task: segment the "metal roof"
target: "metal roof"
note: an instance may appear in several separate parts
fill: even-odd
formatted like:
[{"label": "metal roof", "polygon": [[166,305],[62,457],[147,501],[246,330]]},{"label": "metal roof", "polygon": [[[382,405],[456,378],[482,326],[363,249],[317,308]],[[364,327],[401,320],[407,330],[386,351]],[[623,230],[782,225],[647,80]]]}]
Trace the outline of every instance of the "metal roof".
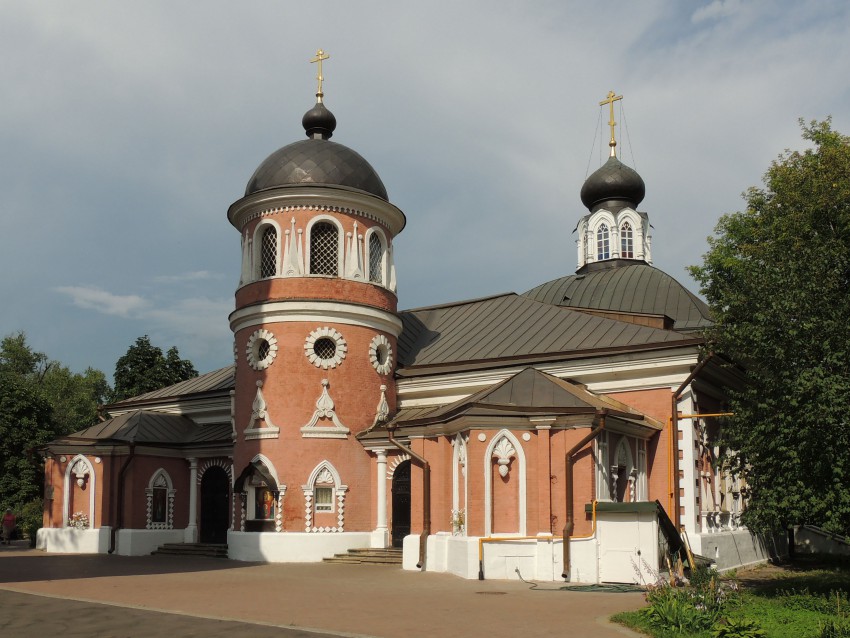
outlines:
[{"label": "metal roof", "polygon": [[77,440],[116,441],[131,443],[178,445],[213,443],[232,443],[231,425],[227,424],[219,424],[207,426],[199,426],[187,417],[145,410],[137,410],[116,417],[53,441],[53,443],[69,443]]},{"label": "metal roof", "polygon": [[194,394],[200,394],[219,391],[229,391],[235,387],[235,365],[230,365],[223,368],[150,392],[123,400],[114,404],[107,406],[108,409],[126,405],[160,399],[169,399]]},{"label": "metal roof", "polygon": [[405,376],[405,368],[459,364],[492,360],[529,359],[580,352],[610,350],[640,349],[652,344],[683,344],[692,340],[676,332],[653,328],[591,315],[511,293],[498,296],[402,312],[403,330],[398,340],[400,375]]},{"label": "metal roof", "polygon": [[596,262],[574,275],[565,276],[540,285],[522,294],[527,298],[557,306],[631,313],[665,315],[674,320],[674,329],[681,331],[694,331],[713,325],[708,305],[665,272],[644,263],[635,263],[624,265],[617,263]]}]

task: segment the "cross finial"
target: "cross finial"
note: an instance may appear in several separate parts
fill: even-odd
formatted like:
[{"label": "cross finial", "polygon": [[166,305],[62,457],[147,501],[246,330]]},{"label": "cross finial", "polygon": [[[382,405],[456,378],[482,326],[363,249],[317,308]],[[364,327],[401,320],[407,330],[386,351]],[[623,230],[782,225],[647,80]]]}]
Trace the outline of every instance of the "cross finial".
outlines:
[{"label": "cross finial", "polygon": [[605,100],[601,101],[598,105],[602,106],[606,104],[610,105],[610,114],[609,123],[611,135],[609,145],[611,149],[610,154],[611,157],[616,157],[616,148],[615,129],[616,123],[614,119],[614,102],[624,99],[622,95],[618,96],[614,91],[609,91]]},{"label": "cross finial", "polygon": [[325,53],[322,49],[318,49],[315,57],[309,61],[312,63],[318,63],[317,80],[318,86],[316,95],[318,103],[321,103],[323,98],[323,89],[322,84],[323,80],[322,69],[322,62],[330,57],[329,55]]}]

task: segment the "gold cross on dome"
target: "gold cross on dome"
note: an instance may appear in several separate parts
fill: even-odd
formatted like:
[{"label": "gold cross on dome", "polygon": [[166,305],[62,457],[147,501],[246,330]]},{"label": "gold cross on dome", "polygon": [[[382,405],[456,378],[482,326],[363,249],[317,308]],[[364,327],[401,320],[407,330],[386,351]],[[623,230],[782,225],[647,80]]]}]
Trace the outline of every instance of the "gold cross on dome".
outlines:
[{"label": "gold cross on dome", "polygon": [[606,104],[610,105],[610,114],[609,123],[611,136],[609,144],[611,151],[610,156],[615,158],[616,154],[615,148],[617,144],[615,137],[615,129],[616,123],[614,119],[614,102],[624,99],[622,95],[618,96],[614,91],[609,91],[605,100],[601,101],[598,105],[602,106]]},{"label": "gold cross on dome", "polygon": [[330,57],[329,55],[325,53],[322,49],[318,49],[315,57],[309,61],[312,63],[318,63],[317,78],[318,87],[316,95],[319,103],[322,101],[323,93],[323,89],[322,84],[323,80],[322,69],[322,62]]}]

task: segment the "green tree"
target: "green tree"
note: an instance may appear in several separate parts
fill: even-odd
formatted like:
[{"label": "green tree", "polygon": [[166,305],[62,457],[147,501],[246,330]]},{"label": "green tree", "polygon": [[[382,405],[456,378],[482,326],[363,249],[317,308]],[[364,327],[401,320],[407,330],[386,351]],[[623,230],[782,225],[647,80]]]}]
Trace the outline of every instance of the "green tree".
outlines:
[{"label": "green tree", "polygon": [[812,145],[804,151],[785,151],[770,166],[764,178],[764,188],[750,188],[745,194],[746,210],[721,217],[702,265],[690,268],[712,308],[716,323],[709,336],[713,348],[738,360],[747,369],[748,386],[732,393],[733,416],[723,425],[726,444],[737,453],[730,459],[735,469],[746,478],[749,501],[743,520],[752,527],[779,529],[794,523],[813,523],[837,533],[850,534],[850,370],[850,139],[832,129],[830,120],[801,125],[803,138]]},{"label": "green tree", "polygon": [[65,366],[32,349],[27,342],[25,334],[20,332],[3,338],[0,342],[0,504],[17,508],[41,495],[43,467],[36,448],[59,436],[88,427],[97,421],[97,406],[104,401],[110,391],[103,372],[89,368],[83,374],[73,373]]},{"label": "green tree", "polygon": [[144,335],[137,340],[117,362],[114,377],[115,387],[112,400],[117,401],[136,396],[196,377],[198,373],[191,362],[180,358],[177,348],[172,346],[165,355],[160,348],[152,345],[148,336]]}]

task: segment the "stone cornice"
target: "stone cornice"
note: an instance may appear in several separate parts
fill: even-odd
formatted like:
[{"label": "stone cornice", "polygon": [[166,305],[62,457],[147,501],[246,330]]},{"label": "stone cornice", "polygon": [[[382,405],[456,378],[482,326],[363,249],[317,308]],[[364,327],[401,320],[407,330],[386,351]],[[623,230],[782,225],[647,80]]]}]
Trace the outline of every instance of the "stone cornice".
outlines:
[{"label": "stone cornice", "polygon": [[366,327],[388,333],[396,337],[402,332],[402,322],[395,314],[382,310],[366,306],[333,301],[274,301],[247,306],[234,311],[229,318],[231,329],[234,333],[247,327],[277,323],[303,322],[321,324],[339,324]]}]

